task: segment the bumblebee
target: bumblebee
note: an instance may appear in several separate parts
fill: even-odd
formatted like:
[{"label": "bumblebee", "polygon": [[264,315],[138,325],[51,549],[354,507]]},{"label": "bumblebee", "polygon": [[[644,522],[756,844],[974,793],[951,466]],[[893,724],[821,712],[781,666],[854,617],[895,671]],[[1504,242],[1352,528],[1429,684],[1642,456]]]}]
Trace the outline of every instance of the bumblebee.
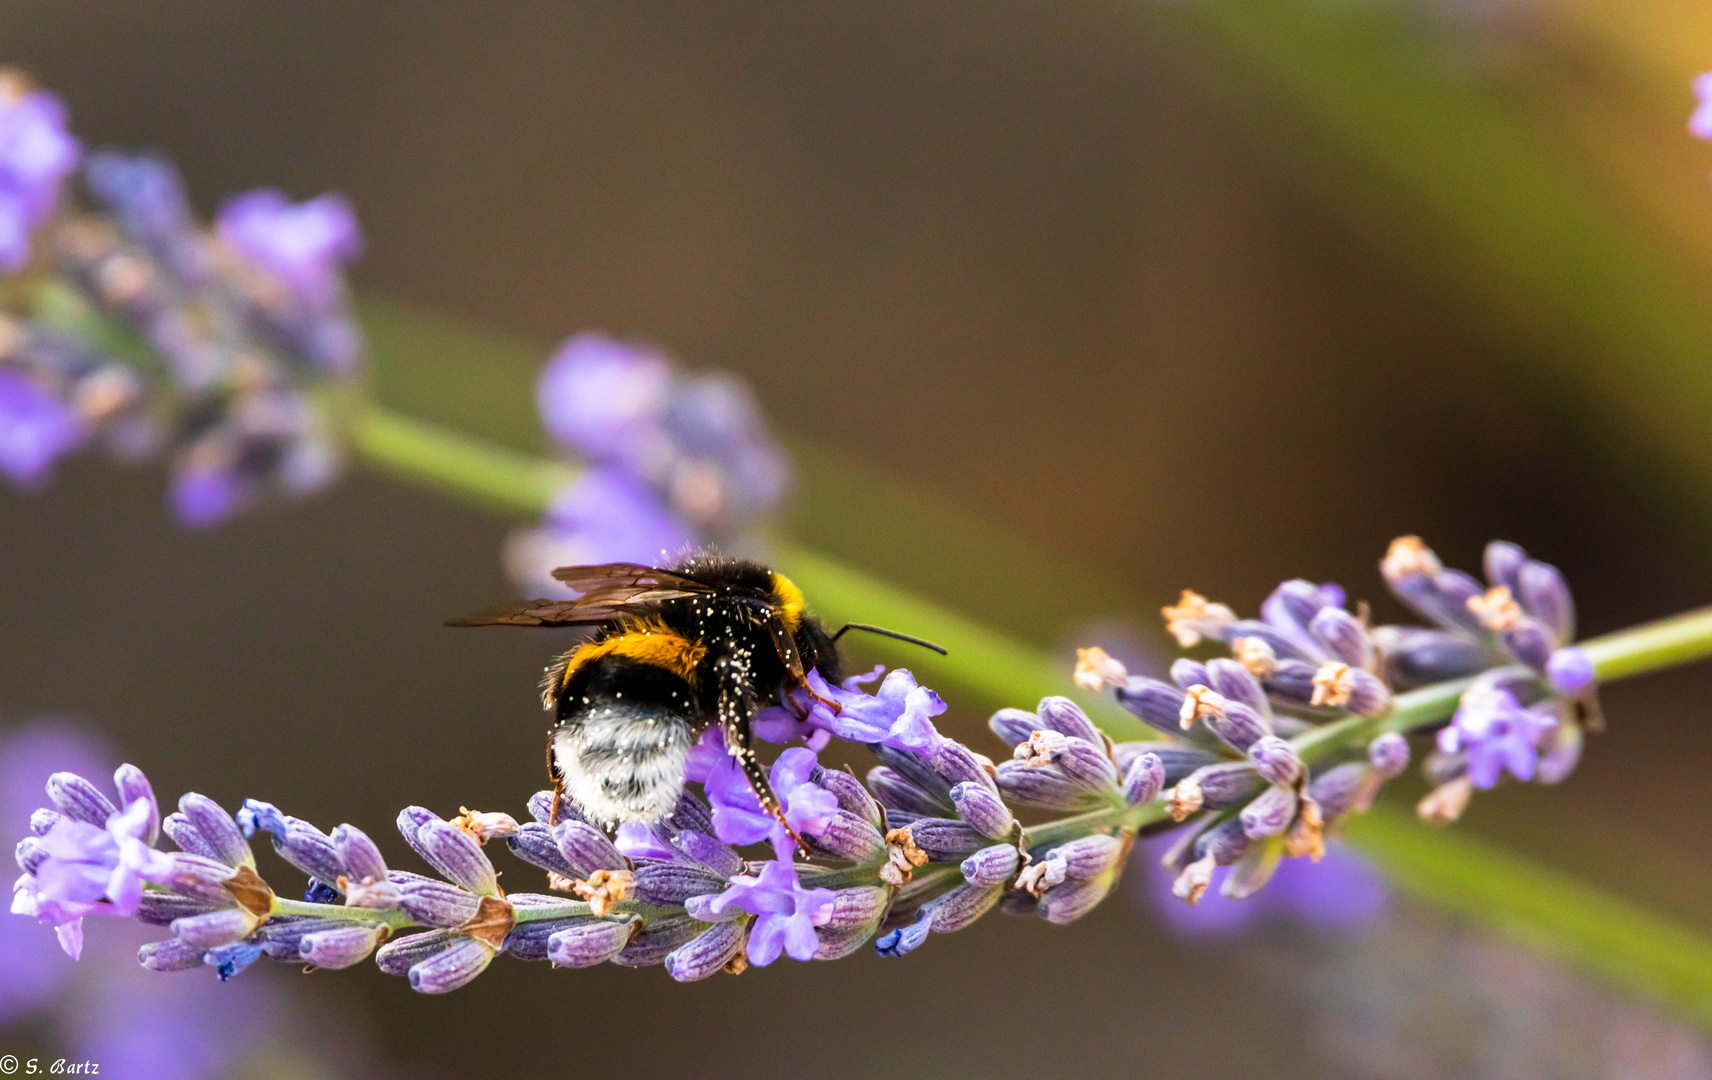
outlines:
[{"label": "bumblebee", "polygon": [[752,749],[751,721],[763,705],[785,703],[798,688],[838,710],[808,686],[805,673],[815,668],[830,682],[841,678],[837,639],[848,629],[863,629],[945,651],[920,640],[864,624],[851,624],[830,635],[806,608],[801,590],[785,576],[749,560],[700,551],[665,569],[627,563],[559,568],[552,575],[581,595],[569,601],[535,600],[447,621],[453,626],[593,627],[592,636],[552,661],[541,684],[543,707],[555,715],[548,742],[548,761],[556,799],[568,798],[591,822],[654,821],[672,813],[683,787],[688,753],[702,731],[716,724],[765,811],[784,821],[764,768]]}]

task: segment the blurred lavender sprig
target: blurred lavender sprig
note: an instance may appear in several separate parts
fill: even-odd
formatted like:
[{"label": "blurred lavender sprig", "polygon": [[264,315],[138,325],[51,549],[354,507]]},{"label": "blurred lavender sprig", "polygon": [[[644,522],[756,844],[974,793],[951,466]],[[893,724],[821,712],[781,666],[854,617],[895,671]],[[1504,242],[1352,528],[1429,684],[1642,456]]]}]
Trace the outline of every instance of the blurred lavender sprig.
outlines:
[{"label": "blurred lavender sprig", "polygon": [[566,586],[550,576],[554,567],[617,561],[667,562],[670,555],[712,542],[733,553],[755,550],[755,528],[777,508],[788,487],[789,467],[747,385],[727,373],[689,375],[652,347],[585,332],[568,340],[548,363],[537,385],[537,403],[543,426],[560,452],[589,466],[551,501],[538,527],[516,530],[507,542],[505,565],[519,587],[543,596],[566,596]]},{"label": "blurred lavender sprig", "polygon": [[[344,454],[339,405],[360,375],[361,347],[339,268],[362,249],[356,221],[344,199],[328,195],[295,206],[274,190],[243,194],[224,204],[212,231],[197,224],[176,170],[160,155],[99,151],[85,156],[67,130],[64,106],[14,73],[0,73],[0,269],[12,275],[0,280],[0,470],[22,488],[42,487],[58,458],[87,447],[100,447],[122,460],[163,459],[174,472],[167,501],[181,523],[206,527],[269,498],[303,495],[323,488],[337,476]],[[67,185],[80,178],[81,201]]]}]

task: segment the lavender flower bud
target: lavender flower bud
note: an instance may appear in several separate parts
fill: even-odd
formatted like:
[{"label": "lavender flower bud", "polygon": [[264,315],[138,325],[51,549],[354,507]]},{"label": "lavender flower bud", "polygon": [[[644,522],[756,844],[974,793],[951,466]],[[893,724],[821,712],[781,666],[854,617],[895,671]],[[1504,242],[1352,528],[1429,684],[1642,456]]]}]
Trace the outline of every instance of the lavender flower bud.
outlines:
[{"label": "lavender flower bud", "polygon": [[1201,833],[1195,842],[1194,849],[1198,859],[1211,857],[1217,865],[1227,866],[1233,864],[1245,854],[1251,845],[1240,816],[1227,819]]},{"label": "lavender flower bud", "polygon": [[61,813],[75,820],[101,827],[118,810],[90,781],[76,774],[68,772],[58,772],[51,775],[47,782],[47,795]]},{"label": "lavender flower bud", "polygon": [[745,921],[731,921],[711,927],[686,944],[666,955],[663,962],[667,973],[678,982],[691,982],[706,978],[723,970],[745,947],[749,927]]},{"label": "lavender flower bud", "polygon": [[506,841],[509,848],[517,857],[533,865],[568,878],[574,878],[579,876],[562,855],[554,838],[553,830],[543,823],[536,821],[521,825],[517,833]]},{"label": "lavender flower bud", "polygon": [[877,766],[869,770],[867,778],[868,785],[882,806],[889,810],[900,810],[924,816],[937,816],[949,808],[939,798],[918,786],[888,766]]},{"label": "lavender flower bud", "polygon": [[213,800],[192,791],[179,799],[179,809],[207,843],[214,853],[214,857],[234,867],[243,864],[254,865],[254,859],[249,846],[232,815]]},{"label": "lavender flower bud", "polygon": [[1354,616],[1340,608],[1325,607],[1312,617],[1308,627],[1310,633],[1333,657],[1355,668],[1371,669],[1374,658],[1373,644],[1367,630]]},{"label": "lavender flower bud", "polygon": [[1066,877],[1071,880],[1088,880],[1106,872],[1114,866],[1122,851],[1124,845],[1117,837],[1100,834],[1096,834],[1070,841],[1055,848],[1053,853],[1064,860]]},{"label": "lavender flower bud", "polygon": [[659,863],[640,867],[634,874],[634,895],[640,902],[656,907],[677,907],[692,896],[716,894],[723,890],[725,881],[700,867],[676,863]]},{"label": "lavender flower bud", "polygon": [[243,940],[252,932],[256,924],[255,917],[241,908],[231,907],[177,919],[170,926],[172,934],[187,946],[203,951]]},{"label": "lavender flower bud", "polygon": [[1452,626],[1475,632],[1481,631],[1480,620],[1469,607],[1468,601],[1483,596],[1487,590],[1475,579],[1461,571],[1446,569],[1433,576],[1431,585],[1438,607],[1429,614],[1448,626]]},{"label": "lavender flower bud", "polygon": [[1249,756],[1259,774],[1271,784],[1288,785],[1294,783],[1301,773],[1302,764],[1292,745],[1274,735],[1255,742],[1249,749]]},{"label": "lavender flower bud", "polygon": [[57,812],[44,808],[40,808],[32,812],[29,824],[30,835],[37,837],[45,836],[64,816]]},{"label": "lavender flower bud", "polygon": [[1246,836],[1254,841],[1282,834],[1296,814],[1297,796],[1292,788],[1274,785],[1261,793],[1244,808],[1239,815]]},{"label": "lavender flower bud", "polygon": [[1334,767],[1314,778],[1308,787],[1309,795],[1319,806],[1322,817],[1327,821],[1333,820],[1362,804],[1371,794],[1368,765],[1360,763],[1346,763]]},{"label": "lavender flower bud", "polygon": [[931,919],[922,919],[909,925],[896,927],[874,941],[876,951],[881,957],[901,958],[925,942],[931,930]]},{"label": "lavender flower bud", "polygon": [[549,942],[553,934],[585,921],[587,917],[573,917],[565,919],[540,919],[517,923],[505,938],[500,951],[516,959],[528,962],[537,962],[549,960]]},{"label": "lavender flower bud", "polygon": [[[203,900],[158,890],[145,890],[140,897],[137,916],[140,921],[148,925],[168,926],[177,919],[208,912],[218,906]],[[226,903],[230,902],[230,894],[225,894]]]},{"label": "lavender flower bud", "polygon": [[1547,663],[1546,670],[1553,688],[1557,693],[1567,696],[1577,696],[1594,682],[1595,669],[1591,659],[1584,649],[1574,645],[1554,650]]},{"label": "lavender flower bud", "polygon": [[398,904],[413,921],[432,927],[454,927],[462,925],[476,915],[479,909],[480,899],[477,895],[450,883],[413,875],[400,883],[401,896]]},{"label": "lavender flower bud", "polygon": [[416,846],[415,833],[429,820],[437,820],[437,816],[425,808],[418,806],[409,806],[400,811],[396,819],[396,827],[400,833],[413,848]]},{"label": "lavender flower bud", "polygon": [[294,817],[286,816],[284,836],[276,834],[271,842],[275,852],[282,858],[307,874],[324,882],[333,882],[344,873],[344,868],[331,838],[310,823]]},{"label": "lavender flower bud", "polygon": [[287,917],[275,918],[259,927],[253,936],[260,944],[265,954],[273,959],[285,962],[294,962],[302,959],[301,944],[305,936],[310,934],[349,928],[353,925],[345,920],[316,917]]},{"label": "lavender flower bud", "polygon": [[1263,661],[1258,672],[1238,655],[1237,660],[1263,682],[1270,677],[1270,673],[1281,660],[1310,660],[1302,643],[1266,622],[1257,620],[1242,620],[1232,625],[1229,635],[1234,654],[1238,640],[1251,642],[1242,648]]},{"label": "lavender flower bud", "polygon": [[1318,665],[1299,660],[1281,660],[1272,677],[1265,683],[1268,694],[1274,699],[1286,705],[1301,708],[1310,708],[1316,692],[1315,678],[1320,669]]},{"label": "lavender flower bud", "polygon": [[1394,682],[1407,686],[1417,686],[1469,676],[1486,669],[1489,663],[1487,652],[1481,645],[1462,636],[1444,631],[1414,627],[1386,626],[1374,630],[1375,639],[1387,658],[1387,668]]},{"label": "lavender flower bud", "polygon": [[691,940],[705,929],[706,924],[685,915],[655,919],[645,925],[635,936],[611,961],[617,965],[629,967],[644,967],[662,963],[666,955]]},{"label": "lavender flower bud", "polygon": [[1225,706],[1222,715],[1208,715],[1204,721],[1220,739],[1239,751],[1246,751],[1259,740],[1271,735],[1270,728],[1263,715],[1241,703],[1230,700]]},{"label": "lavender flower bud", "polygon": [[1529,667],[1542,672],[1546,670],[1556,642],[1551,630],[1540,620],[1530,617],[1523,617],[1514,627],[1500,635],[1505,649],[1518,660]]},{"label": "lavender flower bud", "polygon": [[1166,772],[1160,756],[1153,753],[1144,753],[1134,759],[1125,777],[1122,791],[1126,805],[1133,806],[1155,801],[1166,784]]},{"label": "lavender flower bud", "polygon": [[1115,880],[1115,874],[1104,874],[1090,880],[1069,882],[1050,889],[1041,897],[1036,908],[1037,913],[1049,922],[1061,925],[1071,922],[1088,913],[1104,899],[1109,892]]},{"label": "lavender flower bud", "polygon": [[346,875],[353,881],[360,881],[371,878],[376,881],[383,881],[387,876],[387,868],[379,849],[369,837],[359,829],[348,824],[342,824],[333,831],[330,839]]},{"label": "lavender flower bud", "polygon": [[193,948],[176,939],[147,942],[140,947],[138,957],[141,966],[149,970],[159,972],[177,972],[203,967],[203,950]]},{"label": "lavender flower bud", "polygon": [[450,992],[466,985],[481,973],[492,960],[496,950],[485,943],[466,936],[458,936],[444,949],[417,963],[407,970],[411,988],[417,992],[434,994]]},{"label": "lavender flower bud", "polygon": [[376,965],[386,974],[404,977],[414,965],[446,950],[453,942],[465,938],[454,931],[442,929],[394,938],[381,947],[376,954]]},{"label": "lavender flower bud", "polygon": [[1194,685],[1210,686],[1213,680],[1205,665],[1187,658],[1180,658],[1174,661],[1169,673],[1172,680],[1179,688],[1186,689]]},{"label": "lavender flower bud", "polygon": [[865,862],[881,854],[887,845],[877,827],[864,818],[841,809],[816,833],[808,837],[811,844],[830,854],[857,862]]},{"label": "lavender flower bud", "polygon": [[1575,617],[1573,600],[1569,589],[1561,573],[1554,567],[1546,563],[1530,560],[1521,565],[1513,588],[1522,607],[1547,627],[1557,642],[1567,642],[1573,638]]},{"label": "lavender flower bud", "polygon": [[179,895],[221,907],[233,905],[234,899],[223,883],[234,876],[232,868],[217,860],[188,853],[173,853],[173,870],[164,885]]},{"label": "lavender flower bud", "polygon": [[148,845],[153,846],[159,837],[160,817],[157,803],[148,780],[141,770],[131,764],[122,764],[113,775],[120,806],[128,806],[140,798],[145,799],[151,810],[149,822],[142,838]]},{"label": "lavender flower bud", "polygon": [[879,886],[857,886],[836,890],[833,908],[825,926],[838,929],[860,926],[874,921],[882,915],[890,899],[890,890]]},{"label": "lavender flower bud", "polygon": [[930,862],[959,861],[988,844],[988,838],[961,821],[937,818],[923,818],[912,823],[907,827],[914,844],[928,855]]},{"label": "lavender flower bud", "polygon": [[1037,712],[1042,727],[1059,732],[1067,736],[1084,740],[1097,746],[1103,742],[1098,730],[1082,709],[1072,700],[1066,697],[1052,696],[1041,699]]},{"label": "lavender flower bud", "polygon": [[963,883],[926,905],[924,910],[932,930],[939,933],[951,933],[967,927],[989,911],[997,902],[1002,890],[1000,886],[979,886]]},{"label": "lavender flower bud", "polygon": [[1267,716],[1270,712],[1261,683],[1241,664],[1231,659],[1219,658],[1207,662],[1206,669],[1210,686],[1227,700],[1240,703],[1262,717]]},{"label": "lavender flower bud", "polygon": [[15,860],[21,872],[28,875],[34,875],[39,867],[49,858],[38,837],[30,836],[19,841],[15,849]]},{"label": "lavender flower bud", "polygon": [[672,838],[672,846],[689,859],[707,868],[722,881],[742,870],[743,861],[740,855],[730,846],[711,834],[685,829]]},{"label": "lavender flower bud", "polygon": [[341,969],[354,965],[368,956],[382,940],[384,930],[380,927],[347,927],[308,934],[301,939],[298,947],[299,959],[324,969]]},{"label": "lavender flower bud", "polygon": [[1135,761],[1149,752],[1160,760],[1165,770],[1166,784],[1170,785],[1206,765],[1216,763],[1222,759],[1209,751],[1157,741],[1118,743],[1113,749],[1113,758],[1119,772],[1127,776]]},{"label": "lavender flower bud", "polygon": [[562,823],[553,830],[559,852],[575,872],[569,876],[586,878],[597,870],[617,870],[629,868],[628,862],[601,830],[585,822],[579,820]]},{"label": "lavender flower bud", "polygon": [[969,783],[995,790],[989,770],[993,765],[989,760],[983,765],[983,760],[962,744],[951,740],[945,740],[925,756],[927,763],[937,776],[950,788],[962,783]]},{"label": "lavender flower bud", "polygon": [[811,776],[812,781],[832,793],[837,799],[841,809],[866,820],[877,828],[881,821],[879,804],[857,778],[847,771],[828,769],[817,765]]},{"label": "lavender flower bud", "polygon": [[555,793],[551,790],[541,790],[530,796],[527,802],[527,809],[531,816],[536,822],[544,824],[551,824],[552,810],[555,797]]},{"label": "lavender flower bud", "polygon": [[1028,739],[1031,734],[1041,726],[1039,717],[1034,713],[1014,708],[1004,708],[993,714],[988,723],[989,728],[1007,745],[1014,746]]},{"label": "lavender flower bud", "polygon": [[814,955],[815,960],[827,961],[841,959],[855,952],[871,938],[877,925],[877,921],[849,928],[816,927],[816,934],[821,944]]},{"label": "lavender flower bud", "polygon": [[1015,819],[998,795],[988,785],[966,782],[955,785],[951,791],[951,798],[963,820],[984,836],[999,839],[1010,835]]},{"label": "lavender flower bud", "polygon": [[494,895],[497,890],[496,873],[491,863],[476,842],[461,830],[437,818],[431,818],[419,826],[415,833],[413,846],[438,871],[448,879],[480,895]]},{"label": "lavender flower bud", "polygon": [[184,852],[219,861],[215,848],[207,841],[183,813],[174,812],[163,819],[162,826],[164,832]]},{"label": "lavender flower bud", "polygon": [[1116,691],[1117,700],[1125,709],[1155,729],[1174,736],[1180,735],[1180,717],[1185,696],[1180,689],[1154,679],[1134,677],[1127,686]]},{"label": "lavender flower bud", "polygon": [[1102,795],[1071,779],[1056,766],[1030,767],[1022,762],[1013,760],[1000,763],[997,770],[997,783],[1007,802],[1053,810],[1082,810],[1097,807],[1104,802]]},{"label": "lavender flower bud", "polygon": [[1368,744],[1368,761],[1371,767],[1385,779],[1391,779],[1401,774],[1407,766],[1410,759],[1410,749],[1407,741],[1402,735],[1395,733],[1386,733],[1377,737]]},{"label": "lavender flower bud", "polygon": [[961,871],[966,881],[974,885],[985,886],[1002,884],[1015,874],[1020,864],[1020,854],[1015,846],[1008,844],[998,844],[984,848],[965,859],[961,865]]},{"label": "lavender flower bud", "polygon": [[1067,737],[1052,755],[1052,762],[1072,780],[1092,790],[1106,791],[1113,787],[1117,778],[1116,767],[1106,753],[1100,740],[1091,742],[1077,737]]},{"label": "lavender flower bud", "polygon": [[1491,541],[1484,550],[1483,565],[1486,576],[1493,585],[1503,585],[1515,591],[1518,587],[1521,568],[1528,561],[1525,550],[1514,543],[1503,541]]},{"label": "lavender flower bud", "polygon": [[948,795],[950,784],[939,776],[920,755],[880,743],[870,747],[880,762],[906,781],[933,799],[942,812],[948,812],[951,808]]}]

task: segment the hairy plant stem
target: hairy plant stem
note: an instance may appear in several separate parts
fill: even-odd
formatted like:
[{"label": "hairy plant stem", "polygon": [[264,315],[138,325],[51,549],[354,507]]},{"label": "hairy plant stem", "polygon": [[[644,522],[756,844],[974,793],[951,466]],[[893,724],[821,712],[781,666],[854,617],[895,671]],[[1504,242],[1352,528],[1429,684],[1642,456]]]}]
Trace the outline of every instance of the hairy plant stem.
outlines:
[{"label": "hairy plant stem", "polygon": [[413,920],[400,908],[376,909],[293,900],[277,895],[273,897],[270,915],[275,916],[308,916],[375,925],[383,925],[393,930],[415,927],[423,925]]}]

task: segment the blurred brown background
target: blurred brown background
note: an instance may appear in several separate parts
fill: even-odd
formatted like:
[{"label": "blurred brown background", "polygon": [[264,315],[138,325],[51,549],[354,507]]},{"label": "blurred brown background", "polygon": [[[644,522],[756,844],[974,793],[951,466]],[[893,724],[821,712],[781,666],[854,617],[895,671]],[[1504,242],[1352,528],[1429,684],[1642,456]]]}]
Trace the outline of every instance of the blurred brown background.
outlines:
[{"label": "blurred brown background", "polygon": [[[64,95],[87,143],[168,148],[202,207],[254,185],[352,196],[370,240],[358,288],[550,346],[585,327],[653,338],[692,364],[743,372],[788,435],[892,476],[1009,542],[1069,567],[1064,604],[1039,619],[1009,603],[1003,564],[951,567],[931,535],[911,560],[913,522],[873,521],[868,566],[1049,646],[1100,617],[1154,629],[1153,611],[1187,584],[1249,610],[1284,576],[1335,580],[1379,601],[1376,562],[1390,536],[1417,531],[1455,564],[1474,567],[1483,541],[1501,535],[1564,567],[1592,633],[1705,602],[1712,575],[1668,490],[1607,465],[1552,393],[1508,376],[1508,336],[1401,271],[1266,152],[1249,116],[1202,95],[1200,65],[1133,3],[599,4],[55,3],[0,6],[0,53]],[[112,730],[163,792],[198,788],[230,805],[253,795],[325,825],[349,818],[376,833],[404,803],[515,809],[538,781],[540,724],[530,690],[550,641],[441,632],[439,618],[505,595],[496,549],[507,523],[364,475],[308,508],[271,511],[203,537],[177,534],[158,511],[159,480],[79,461],[44,498],[0,498],[6,588],[0,602],[0,709],[80,712]],[[680,989],[658,971],[559,972],[505,963],[451,1000],[424,1000],[370,969],[310,980],[375,1019],[385,1052],[413,1074],[682,1071],[734,1075],[1342,1075],[1302,1028],[1312,1001],[1241,951],[1176,944],[1133,905],[1117,901],[1070,931],[994,918],[887,967],[868,954],[831,968],[791,965]],[[1569,788],[1483,799],[1468,824],[1703,926],[1704,836],[1705,672],[1686,671],[1611,690],[1612,725]],[[837,552],[841,539],[811,518],[798,530]],[[962,707],[951,727],[974,739],[981,710]]]}]

